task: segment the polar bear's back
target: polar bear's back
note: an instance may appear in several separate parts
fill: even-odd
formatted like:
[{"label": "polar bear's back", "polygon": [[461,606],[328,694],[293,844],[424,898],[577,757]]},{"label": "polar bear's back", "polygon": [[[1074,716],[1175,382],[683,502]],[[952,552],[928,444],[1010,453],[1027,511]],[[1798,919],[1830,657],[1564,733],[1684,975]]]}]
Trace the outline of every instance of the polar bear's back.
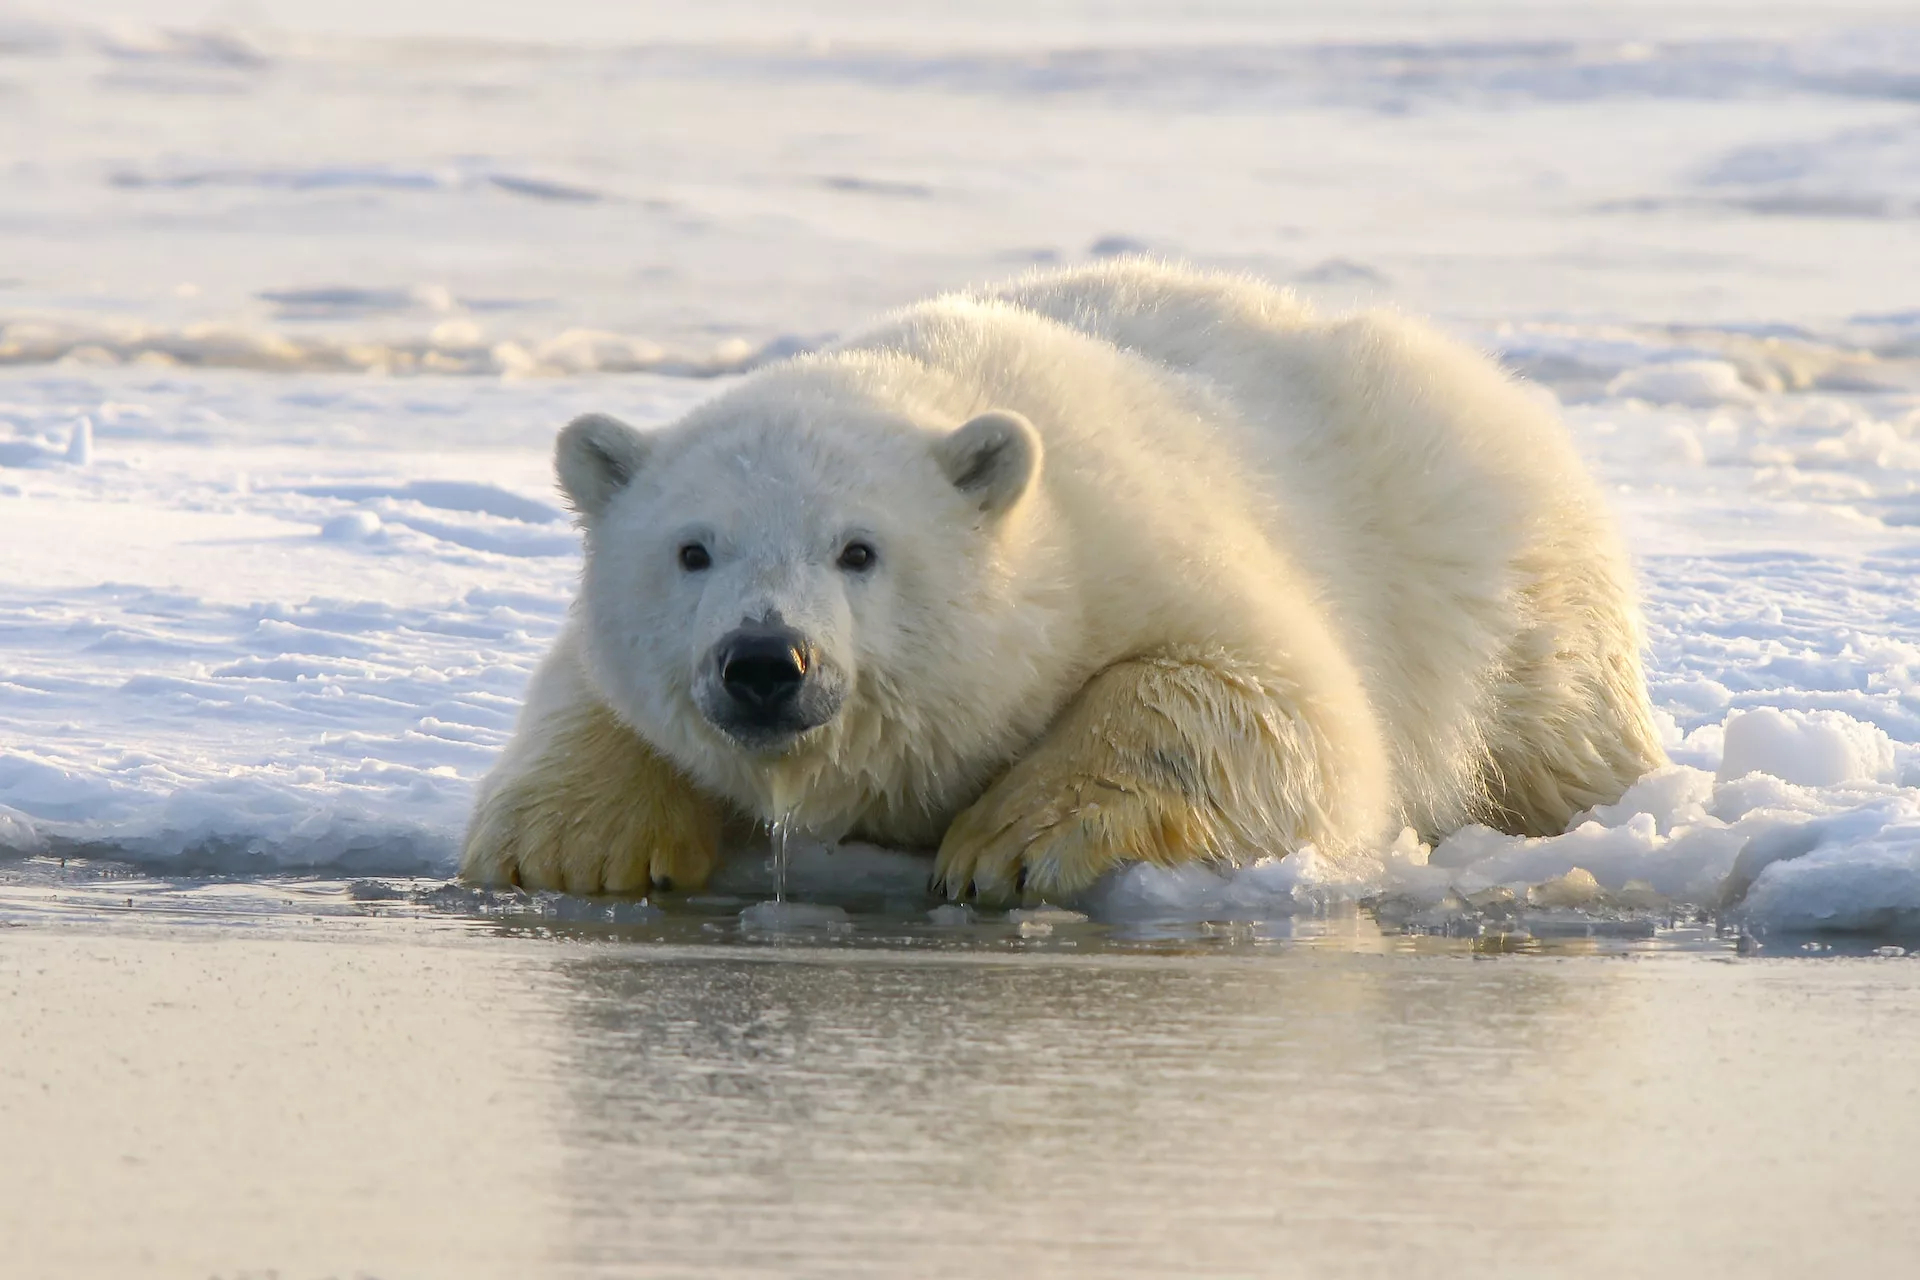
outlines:
[{"label": "polar bear's back", "polygon": [[[1410,819],[1433,830],[1485,812],[1487,768],[1515,775],[1519,759],[1540,753],[1531,726],[1583,707],[1621,720],[1593,729],[1600,753],[1623,741],[1618,768],[1628,776],[1659,753],[1649,737],[1637,653],[1640,640],[1625,557],[1603,503],[1554,413],[1478,353],[1416,322],[1386,311],[1322,319],[1291,295],[1256,281],[1131,261],[1027,278],[990,295],[1109,344],[1217,395],[1234,410],[1223,424],[1249,482],[1271,499],[1268,533],[1317,585],[1389,731]],[[1553,794],[1504,801],[1523,823],[1550,829],[1582,801],[1544,777],[1532,789]]]},{"label": "polar bear's back", "polygon": [[[1400,314],[1375,311],[1323,319],[1288,292],[1249,278],[1176,269],[1142,259],[1030,277],[991,295],[1201,384],[1233,405],[1243,462],[1266,473],[1267,484],[1290,505],[1333,494],[1329,507],[1370,509],[1363,523],[1379,531],[1381,498],[1391,493],[1393,511],[1413,514],[1424,542],[1443,526],[1474,518],[1490,504],[1519,509],[1549,507],[1564,519],[1568,504],[1599,514],[1593,488],[1557,419],[1480,354]],[[1475,542],[1498,554],[1515,548],[1484,525],[1473,530]]]}]

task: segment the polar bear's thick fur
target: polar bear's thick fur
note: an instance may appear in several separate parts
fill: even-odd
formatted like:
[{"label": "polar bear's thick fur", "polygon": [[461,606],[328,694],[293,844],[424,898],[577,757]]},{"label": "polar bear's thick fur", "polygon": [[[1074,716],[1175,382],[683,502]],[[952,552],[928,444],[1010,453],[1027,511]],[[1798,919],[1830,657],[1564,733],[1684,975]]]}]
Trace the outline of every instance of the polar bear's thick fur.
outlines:
[{"label": "polar bear's thick fur", "polygon": [[1640,632],[1626,561],[1605,506],[1551,412],[1481,356],[1402,316],[1377,312],[1326,318],[1264,284],[1140,261],[1030,277],[998,290],[945,297],[902,311],[836,348],[767,367],[674,425],[645,434],[593,414],[561,433],[556,467],[586,533],[584,584],[570,623],[536,678],[514,742],[483,786],[464,854],[469,879],[591,892],[699,885],[713,864],[728,815],[937,851],[936,876],[949,892],[1001,899],[1071,894],[1120,861],[1238,860],[1313,845],[1334,856],[1380,846],[1407,824],[1430,839],[1476,820],[1513,832],[1551,834],[1662,762],[1639,663]]}]

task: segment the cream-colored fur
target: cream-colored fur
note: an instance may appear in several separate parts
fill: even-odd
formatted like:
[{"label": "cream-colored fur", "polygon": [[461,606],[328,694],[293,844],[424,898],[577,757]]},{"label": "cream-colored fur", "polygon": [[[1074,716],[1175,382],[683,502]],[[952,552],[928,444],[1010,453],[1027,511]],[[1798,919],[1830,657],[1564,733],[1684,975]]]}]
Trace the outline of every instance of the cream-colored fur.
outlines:
[{"label": "cream-colored fur", "polygon": [[[1624,557],[1604,506],[1553,415],[1477,354],[1395,314],[1318,317],[1287,295],[1255,282],[1134,261],[1030,278],[996,291],[935,299],[829,351],[769,367],[675,425],[644,436],[602,419],[563,434],[559,467],[587,531],[587,566],[578,608],[531,696],[517,739],[482,791],[462,871],[474,879],[594,889],[698,882],[706,806],[939,852],[937,874],[952,893],[1070,895],[1118,860],[1243,859],[1313,844],[1334,857],[1375,846],[1408,823],[1430,837],[1476,819],[1521,832],[1552,832],[1661,762],[1639,667],[1640,636]],[[730,628],[773,611],[806,634],[847,690],[836,716],[774,754],[745,750],[702,715],[711,647]],[[877,569],[850,576],[833,559],[850,535],[878,548]],[[714,549],[710,572],[682,573],[673,549],[690,538]]]},{"label": "cream-colored fur", "polygon": [[519,733],[482,787],[468,834],[462,876],[484,883],[583,893],[646,892],[654,885],[696,887],[705,883],[719,855],[722,810],[614,716],[588,689],[571,663],[554,661],[543,668],[531,688],[522,723],[539,731]]}]

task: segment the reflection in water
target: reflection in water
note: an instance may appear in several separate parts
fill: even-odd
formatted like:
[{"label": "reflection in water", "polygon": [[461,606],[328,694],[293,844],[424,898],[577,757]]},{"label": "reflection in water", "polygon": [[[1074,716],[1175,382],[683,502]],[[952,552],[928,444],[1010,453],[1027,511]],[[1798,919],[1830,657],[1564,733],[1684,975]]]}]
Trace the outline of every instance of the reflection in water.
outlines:
[{"label": "reflection in water", "polygon": [[[636,962],[632,953],[587,956],[561,964],[573,1028],[566,1202],[576,1215],[577,1262],[675,1273],[722,1256],[744,1274],[979,1275],[1003,1265],[1030,1274],[1272,1274],[1291,1258],[1321,1274],[1381,1274],[1384,1267],[1513,1250],[1514,1264],[1541,1246],[1601,1260],[1611,1245],[1643,1240],[1676,1210],[1633,1192],[1658,1156],[1634,1130],[1658,1110],[1626,1115],[1619,1105],[1661,1068],[1663,1019],[1649,1016],[1639,972],[1629,963],[1423,959],[1299,951],[1285,957],[1014,962],[845,954],[796,961],[717,954]],[[1700,1208],[1732,1200],[1741,1221],[1764,1228],[1736,1189],[1680,1188]]]},{"label": "reflection in water", "polygon": [[1303,922],[1281,942],[1233,933],[1127,938],[1060,914],[1045,920],[856,918],[847,929],[754,936],[723,903],[708,913],[554,903],[422,902],[367,886],[34,882],[16,872],[0,903],[0,1059],[0,1226],[5,1274],[126,1277],[195,1274],[546,1276],[1367,1276],[1440,1269],[1512,1276],[1658,1274],[1717,1276],[1908,1274],[1919,1255],[1920,962],[1897,954],[1799,963],[1598,938],[1497,955],[1475,940],[1384,936],[1363,920]]}]

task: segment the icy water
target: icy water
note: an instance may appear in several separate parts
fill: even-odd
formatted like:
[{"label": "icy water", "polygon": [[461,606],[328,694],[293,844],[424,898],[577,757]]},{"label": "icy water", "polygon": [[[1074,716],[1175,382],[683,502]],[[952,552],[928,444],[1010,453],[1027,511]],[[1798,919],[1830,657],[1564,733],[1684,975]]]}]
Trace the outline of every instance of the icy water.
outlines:
[{"label": "icy water", "polygon": [[1920,1260],[1920,959],[1813,949],[1745,957],[1706,930],[1664,928],[1652,941],[1475,942],[1383,934],[1362,915],[1284,929],[1149,939],[1067,921],[1037,933],[998,917],[939,927],[921,917],[854,915],[848,930],[755,935],[720,904],[598,923],[462,912],[458,890],[422,906],[415,885],[304,881],[220,885],[67,879],[49,868],[0,899],[0,983],[10,1030],[0,1041],[0,1227],[10,1276],[1337,1276],[1900,1275]]}]

